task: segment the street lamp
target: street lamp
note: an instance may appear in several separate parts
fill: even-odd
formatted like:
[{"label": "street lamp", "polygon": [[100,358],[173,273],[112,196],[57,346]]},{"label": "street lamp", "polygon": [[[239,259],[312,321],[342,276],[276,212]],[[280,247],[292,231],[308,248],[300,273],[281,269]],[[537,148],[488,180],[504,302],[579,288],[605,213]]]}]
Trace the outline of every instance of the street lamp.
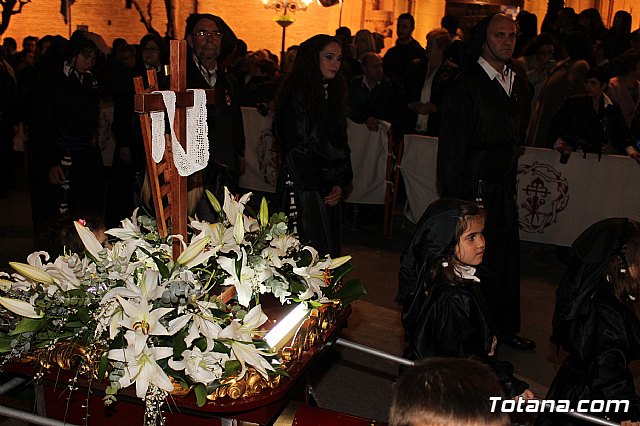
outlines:
[{"label": "street lamp", "polygon": [[293,0],[261,0],[265,7],[275,10],[276,15],[274,19],[282,28],[281,62],[284,60],[285,48],[286,28],[294,22],[292,14],[299,10],[305,11],[314,0],[301,0],[297,1]]}]

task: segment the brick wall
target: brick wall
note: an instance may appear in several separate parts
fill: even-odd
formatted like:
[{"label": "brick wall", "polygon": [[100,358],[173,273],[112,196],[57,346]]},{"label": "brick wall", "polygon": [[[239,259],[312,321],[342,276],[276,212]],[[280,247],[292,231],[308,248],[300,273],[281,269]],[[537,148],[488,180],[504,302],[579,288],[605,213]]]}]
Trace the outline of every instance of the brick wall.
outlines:
[{"label": "brick wall", "polygon": [[[267,48],[278,54],[280,50],[282,30],[273,20],[275,14],[273,10],[265,9],[261,0],[199,0],[198,11],[202,13],[212,13],[223,17],[240,38],[244,39],[251,49]],[[87,25],[91,31],[101,34],[109,45],[114,38],[121,37],[132,43],[137,43],[146,32],[135,9],[125,9],[125,0],[77,0],[71,9],[71,18],[73,29],[78,25]],[[47,34],[58,34],[68,37],[69,31],[60,12],[60,0],[33,0],[23,8],[23,13],[12,16],[9,27],[3,36],[13,37],[20,43],[25,36],[30,35],[41,37]],[[314,34],[321,33],[334,33],[339,21],[339,6],[326,8],[314,3],[305,11],[299,11],[295,16],[296,21],[287,30],[286,45],[298,44]],[[152,9],[154,26],[162,35],[166,32],[166,14],[163,0],[154,0]],[[184,18],[195,9],[193,2],[188,0],[179,0],[177,14],[178,14],[177,31],[181,37],[184,32]],[[361,2],[352,2],[343,13],[343,24],[355,29],[359,28],[359,14],[351,11],[355,3],[361,8]],[[354,14],[354,25],[344,19]]]},{"label": "brick wall", "polygon": [[[109,45],[114,38],[121,37],[132,43],[137,43],[147,32],[140,20],[136,9],[125,9],[125,0],[78,0],[71,8],[71,21],[74,31],[77,25],[87,25],[91,31],[101,34]],[[25,5],[21,14],[13,15],[8,29],[3,36],[14,37],[20,46],[22,40],[25,36],[30,35],[41,37],[47,34],[58,34],[68,37],[69,33],[68,25],[64,24],[63,17],[60,13],[60,0],[32,0],[29,4]],[[166,14],[163,2],[154,0],[152,12],[154,27],[163,35],[166,29]]]}]

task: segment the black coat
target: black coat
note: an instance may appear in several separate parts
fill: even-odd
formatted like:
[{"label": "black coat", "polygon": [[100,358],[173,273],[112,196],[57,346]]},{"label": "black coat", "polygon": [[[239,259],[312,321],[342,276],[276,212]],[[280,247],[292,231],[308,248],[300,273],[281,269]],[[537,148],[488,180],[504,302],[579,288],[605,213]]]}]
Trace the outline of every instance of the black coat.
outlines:
[{"label": "black coat", "polygon": [[[613,420],[640,420],[640,399],[635,391],[633,378],[628,366],[632,361],[640,359],[640,321],[635,313],[612,294],[609,284],[604,281],[600,289],[590,301],[586,314],[571,322],[571,331],[570,342],[565,342],[564,346],[570,353],[559,370],[549,390],[546,399],[569,400],[573,409],[580,399],[597,400],[629,400],[630,405],[628,413],[604,413]],[[538,424],[561,424],[562,418],[541,416]]]},{"label": "black coat", "polygon": [[278,106],[274,123],[274,131],[283,151],[283,163],[279,174],[277,191],[281,206],[285,213],[290,213],[289,189],[284,185],[287,180],[292,181],[297,215],[297,229],[302,241],[315,247],[321,255],[328,254],[335,257],[340,253],[340,205],[331,207],[324,203],[323,198],[331,192],[333,186],[346,187],[353,177],[346,131],[346,122],[342,125],[330,122],[329,115],[323,118],[313,115],[299,96],[293,95]]},{"label": "black coat", "polygon": [[[436,112],[429,114],[429,118],[426,133],[424,134],[437,137],[440,133],[441,121],[441,108],[447,92],[455,80],[459,71],[458,66],[446,59],[441,66],[437,70],[432,83],[430,102],[438,108]],[[416,101],[420,101],[422,90],[428,70],[428,61],[425,57],[412,63],[405,84],[406,97],[407,103]],[[404,113],[404,127],[405,133],[415,133],[415,128],[418,115],[416,112],[407,109]]]},{"label": "black coat", "polygon": [[[215,104],[207,107],[207,118],[210,146],[210,165],[214,161],[237,172],[240,156],[244,155],[245,141],[242,115],[239,103],[235,94],[233,81],[230,75],[219,67],[216,69],[217,77],[215,87]],[[211,89],[192,57],[188,55],[187,64],[187,88],[192,89]]]},{"label": "black coat", "polygon": [[415,60],[424,57],[425,52],[423,47],[413,38],[409,44],[397,44],[386,52],[383,58],[383,65],[385,75],[392,79],[400,81],[404,81],[410,63]]},{"label": "black coat", "polygon": [[443,188],[444,195],[473,200],[477,194],[478,180],[497,183],[515,190],[517,161],[517,148],[524,143],[530,112],[530,94],[527,79],[517,73],[513,82],[511,96],[508,96],[497,80],[491,80],[481,66],[477,62],[462,72],[449,91],[443,104],[442,123],[438,147],[438,177]]},{"label": "black coat", "polygon": [[596,112],[593,106],[592,98],[585,95],[568,98],[552,120],[547,138],[547,146],[552,147],[558,138],[562,138],[573,147],[580,147],[584,152],[601,153],[604,145],[609,144],[620,154],[626,155],[625,148],[630,144],[629,131],[619,106],[615,104],[604,105],[604,96],[601,100],[600,112]]},{"label": "black coat", "polygon": [[399,86],[390,80],[385,78],[377,84],[371,90],[363,84],[364,76],[358,76],[351,81],[349,87],[349,99],[350,103],[349,118],[356,123],[364,123],[370,117],[387,121],[393,124],[397,119],[397,112],[401,104],[402,94]]}]

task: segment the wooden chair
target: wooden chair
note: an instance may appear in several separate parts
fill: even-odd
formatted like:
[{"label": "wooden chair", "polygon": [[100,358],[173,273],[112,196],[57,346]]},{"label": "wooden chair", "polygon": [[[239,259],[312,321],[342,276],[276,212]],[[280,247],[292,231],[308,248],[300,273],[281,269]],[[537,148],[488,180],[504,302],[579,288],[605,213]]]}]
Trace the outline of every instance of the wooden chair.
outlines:
[{"label": "wooden chair", "polygon": [[389,148],[387,160],[387,189],[385,197],[384,232],[385,237],[391,240],[393,232],[393,223],[396,216],[404,216],[403,211],[397,209],[397,199],[399,184],[401,176],[401,165],[404,147],[404,141],[402,138],[398,145],[396,154],[394,155],[392,134],[390,130],[389,143]]}]

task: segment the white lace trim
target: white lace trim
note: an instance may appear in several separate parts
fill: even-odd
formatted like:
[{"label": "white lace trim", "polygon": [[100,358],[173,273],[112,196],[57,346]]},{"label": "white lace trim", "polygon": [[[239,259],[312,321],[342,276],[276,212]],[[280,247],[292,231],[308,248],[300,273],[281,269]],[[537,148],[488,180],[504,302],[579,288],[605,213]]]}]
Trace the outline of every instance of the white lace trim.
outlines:
[{"label": "white lace trim", "polygon": [[[167,112],[170,127],[173,153],[173,161],[180,176],[187,176],[206,167],[209,160],[209,146],[206,101],[206,95],[203,89],[188,89],[194,93],[194,106],[187,108],[187,130],[186,153],[177,139],[174,128],[176,94],[172,91],[155,91],[162,95]],[[164,155],[165,149],[165,125],[164,112],[151,112],[152,144],[152,157],[156,163],[160,162]]]}]

